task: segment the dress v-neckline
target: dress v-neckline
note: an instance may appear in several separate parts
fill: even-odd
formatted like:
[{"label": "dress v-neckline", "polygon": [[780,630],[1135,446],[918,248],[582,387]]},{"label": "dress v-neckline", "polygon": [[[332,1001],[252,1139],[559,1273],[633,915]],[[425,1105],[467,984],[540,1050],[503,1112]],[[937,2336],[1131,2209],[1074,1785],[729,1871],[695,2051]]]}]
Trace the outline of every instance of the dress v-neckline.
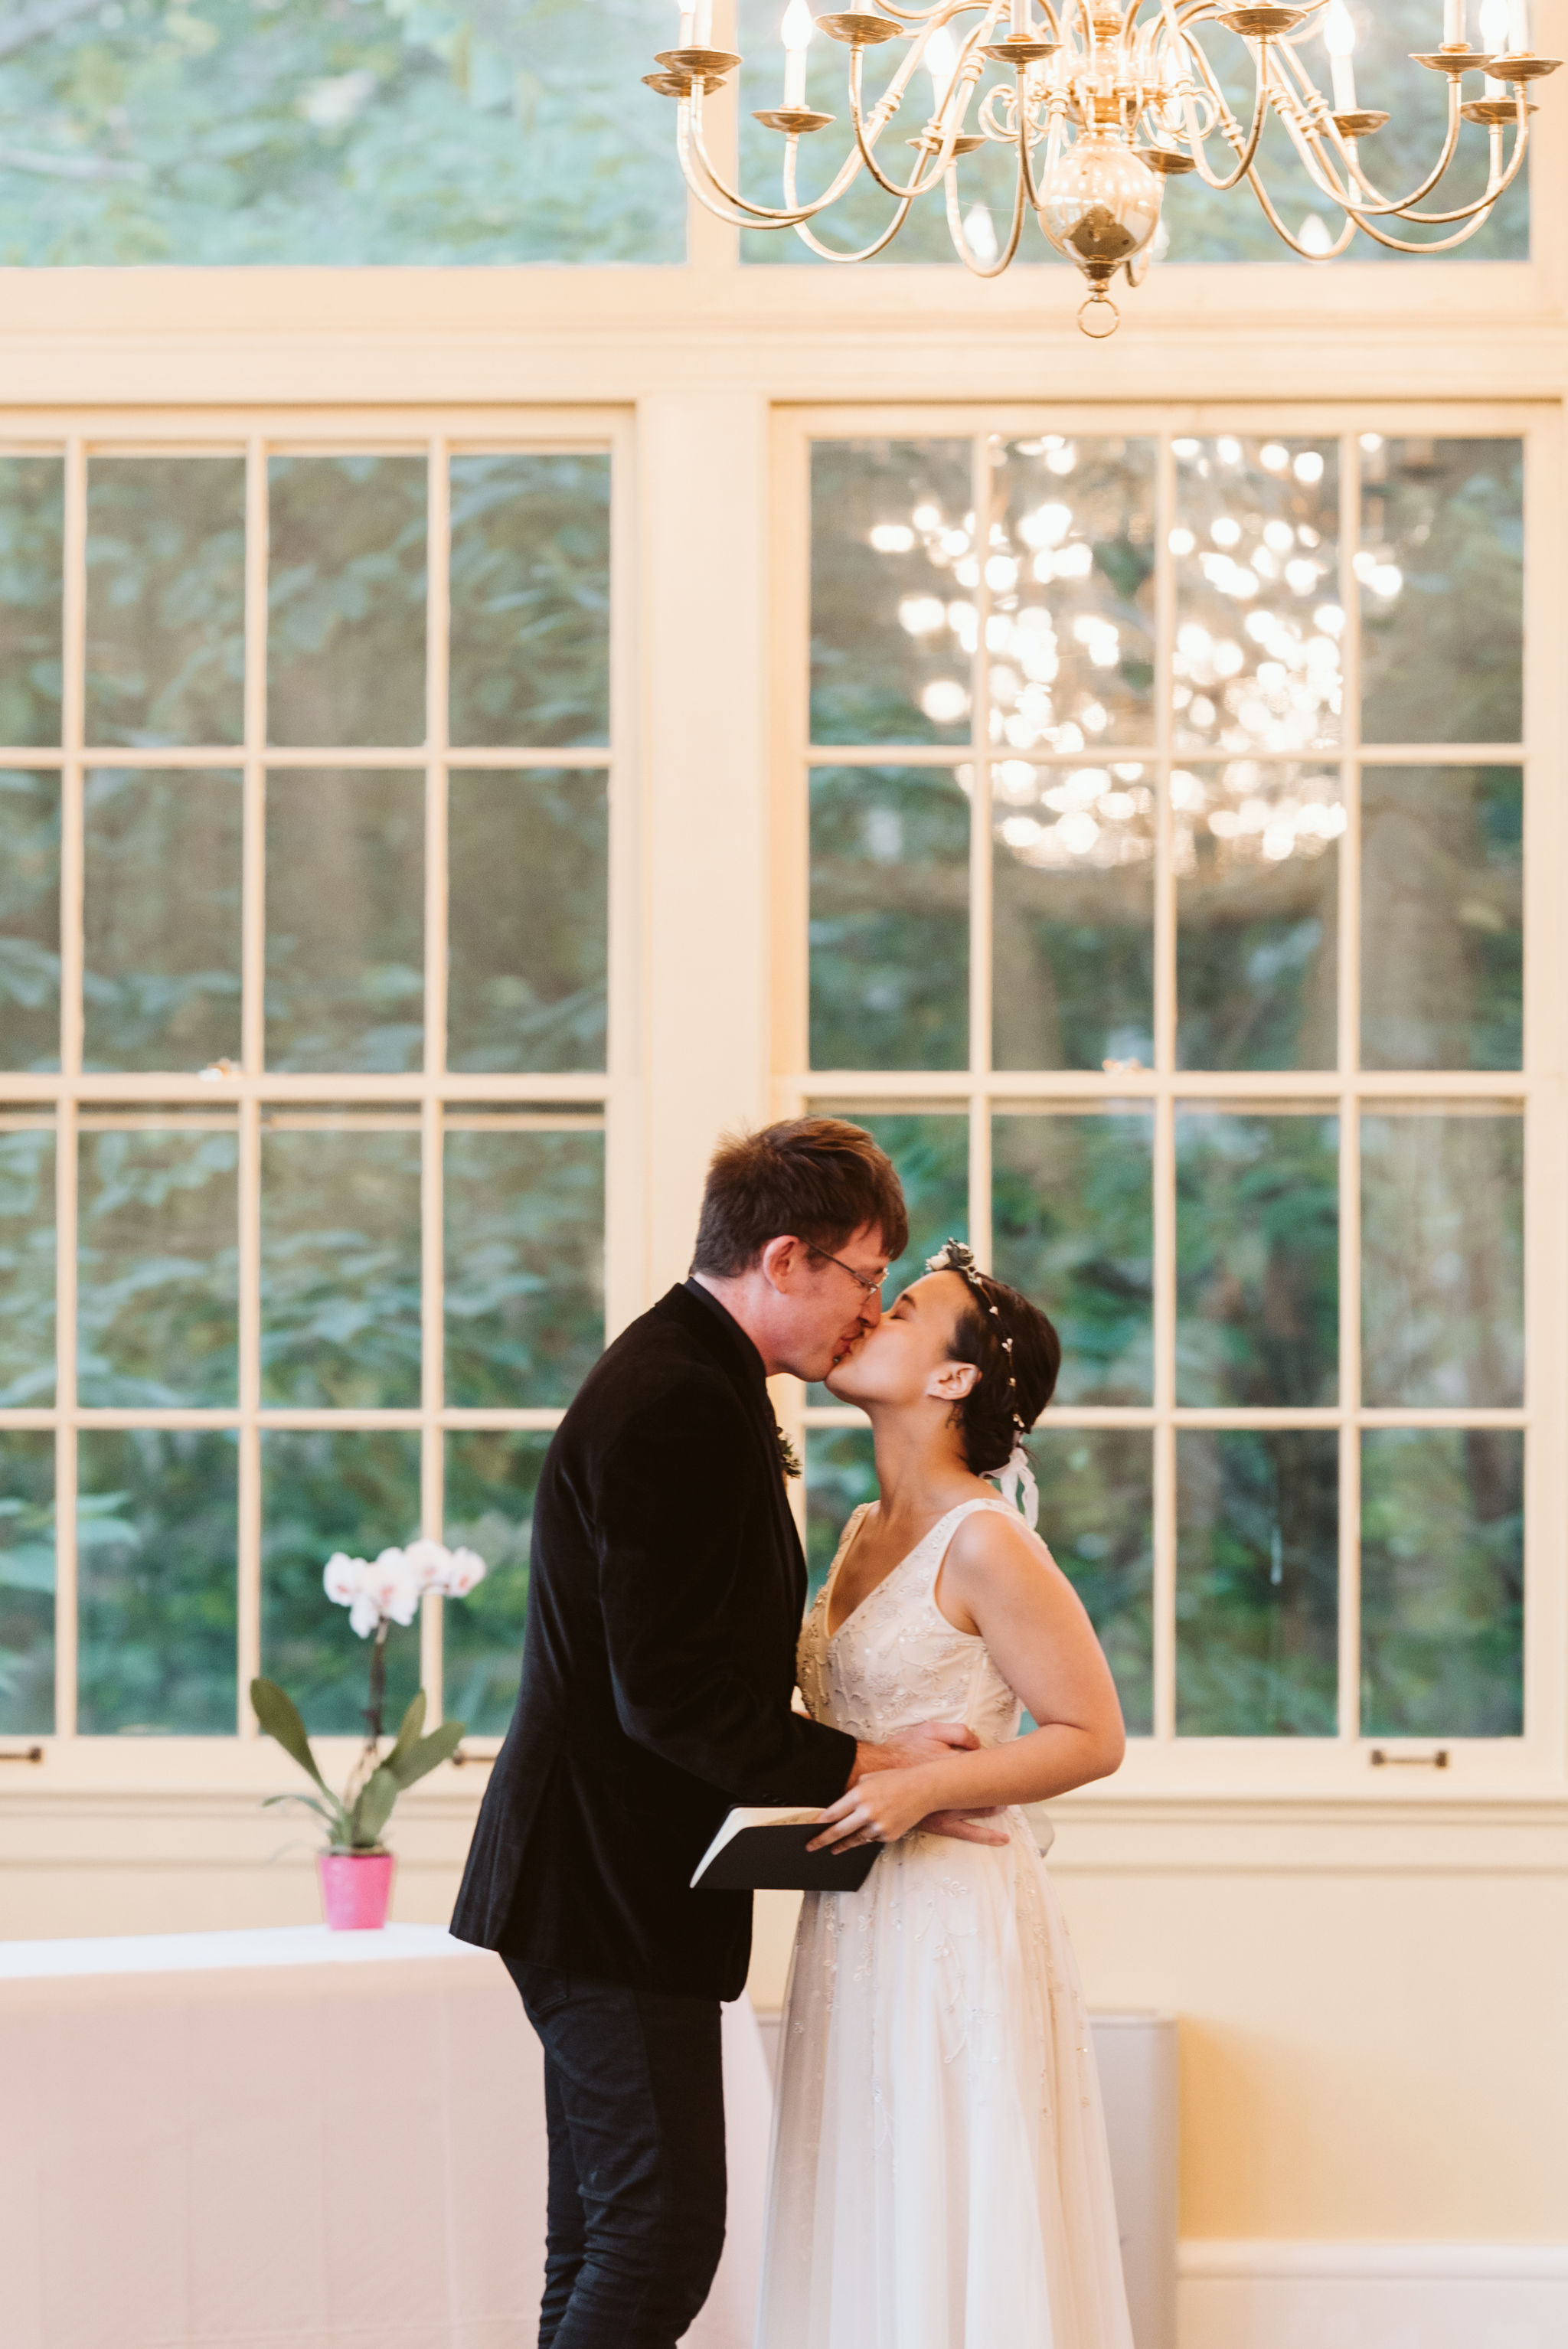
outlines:
[{"label": "dress v-neckline", "polygon": [[[904,1570],[944,1524],[960,1511],[977,1505],[974,1500],[957,1504],[932,1524],[923,1537],[902,1557],[887,1572],[844,1617],[835,1630],[830,1622],[832,1597],[839,1573],[859,1538],[861,1525],[857,1525],[846,1548],[836,1561],[825,1588],[825,1617],[830,1648],[874,1599]],[[868,1511],[875,1503],[861,1506]]]}]

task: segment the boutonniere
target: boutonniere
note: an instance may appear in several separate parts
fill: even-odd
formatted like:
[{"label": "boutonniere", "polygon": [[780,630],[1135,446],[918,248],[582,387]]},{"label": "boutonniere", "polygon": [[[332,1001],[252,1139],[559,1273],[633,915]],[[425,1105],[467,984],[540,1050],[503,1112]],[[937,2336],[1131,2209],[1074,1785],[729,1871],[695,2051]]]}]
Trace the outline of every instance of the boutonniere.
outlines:
[{"label": "boutonniere", "polygon": [[776,1421],[775,1433],[782,1474],[787,1480],[799,1479],[802,1474],[801,1464],[791,1440]]}]

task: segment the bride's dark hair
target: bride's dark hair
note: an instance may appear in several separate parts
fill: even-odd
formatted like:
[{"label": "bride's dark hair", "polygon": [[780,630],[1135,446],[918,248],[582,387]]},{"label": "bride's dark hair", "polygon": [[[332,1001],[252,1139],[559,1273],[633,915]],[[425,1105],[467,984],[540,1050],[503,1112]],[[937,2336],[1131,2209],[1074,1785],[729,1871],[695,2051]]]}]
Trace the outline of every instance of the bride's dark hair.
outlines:
[{"label": "bride's dark hair", "polygon": [[950,1358],[976,1366],[980,1376],[955,1409],[967,1465],[977,1475],[991,1475],[1006,1465],[1015,1447],[1048,1404],[1056,1387],[1062,1352],[1058,1333],[1047,1315],[1015,1288],[979,1271],[963,1244],[950,1242],[930,1268],[955,1270],[965,1278],[968,1293],[955,1319],[949,1343]]}]

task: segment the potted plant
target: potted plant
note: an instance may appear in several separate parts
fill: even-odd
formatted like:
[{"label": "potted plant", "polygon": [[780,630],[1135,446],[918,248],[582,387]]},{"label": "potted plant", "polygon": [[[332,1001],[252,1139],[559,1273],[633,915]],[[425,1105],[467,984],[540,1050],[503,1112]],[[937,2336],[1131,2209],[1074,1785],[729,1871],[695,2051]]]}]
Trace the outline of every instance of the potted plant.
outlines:
[{"label": "potted plant", "polygon": [[382,1756],[387,1640],[392,1624],[411,1625],[426,1592],[462,1598],[488,1571],[477,1553],[420,1538],[403,1548],[385,1548],[373,1562],[335,1553],[323,1573],[327,1597],[349,1609],[351,1627],[361,1639],[374,1635],[370,1661],[366,1743],[340,1798],[327,1785],[315,1757],[302,1715],[283,1688],[263,1677],[252,1681],[250,1694],[259,1723],[314,1780],[319,1792],[267,1797],[268,1805],[301,1803],[324,1821],[329,1840],[316,1860],[325,1921],[333,1930],[377,1930],[385,1925],[396,1861],[381,1838],[399,1794],[451,1756],[466,1732],[462,1722],[448,1722],[428,1735],[422,1734],[428,1703],[422,1689],[409,1703],[389,1750]]}]

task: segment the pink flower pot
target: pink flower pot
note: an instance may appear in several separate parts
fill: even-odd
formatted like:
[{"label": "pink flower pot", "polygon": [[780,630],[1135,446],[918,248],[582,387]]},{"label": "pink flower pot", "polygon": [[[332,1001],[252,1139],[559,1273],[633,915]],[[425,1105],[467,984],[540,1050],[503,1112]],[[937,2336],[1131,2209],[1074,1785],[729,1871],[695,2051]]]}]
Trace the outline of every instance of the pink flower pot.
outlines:
[{"label": "pink flower pot", "polygon": [[317,1870],[326,1926],[333,1930],[380,1930],[386,1925],[396,1858],[391,1853],[356,1854],[324,1852],[317,1855]]}]

